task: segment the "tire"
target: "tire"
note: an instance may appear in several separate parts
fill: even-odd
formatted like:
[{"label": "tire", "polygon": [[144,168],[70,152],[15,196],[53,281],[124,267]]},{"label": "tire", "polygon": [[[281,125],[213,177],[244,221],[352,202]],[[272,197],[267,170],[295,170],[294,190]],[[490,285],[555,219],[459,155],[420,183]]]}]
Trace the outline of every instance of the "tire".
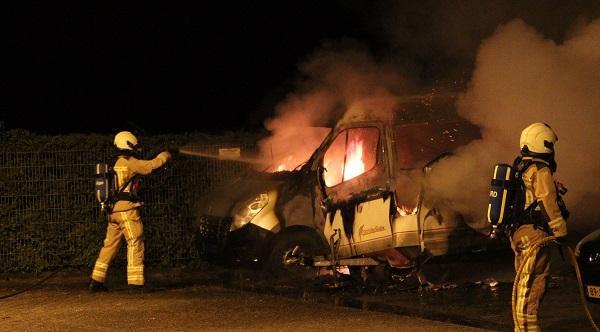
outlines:
[{"label": "tire", "polygon": [[284,257],[288,251],[293,250],[297,245],[299,248],[298,252],[307,257],[321,255],[325,255],[326,250],[318,237],[314,234],[308,231],[293,231],[281,235],[274,244],[266,262],[265,268],[270,275],[277,278],[283,277],[290,278],[298,278],[303,279],[310,278],[315,276],[316,268],[308,266],[290,265],[284,265]]}]

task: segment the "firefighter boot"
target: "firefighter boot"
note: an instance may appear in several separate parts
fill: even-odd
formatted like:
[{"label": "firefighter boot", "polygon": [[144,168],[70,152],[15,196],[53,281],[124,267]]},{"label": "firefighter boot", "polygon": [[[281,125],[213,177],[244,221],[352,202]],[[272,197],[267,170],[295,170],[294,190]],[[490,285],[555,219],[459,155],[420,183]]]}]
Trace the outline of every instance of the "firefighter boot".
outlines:
[{"label": "firefighter boot", "polygon": [[97,292],[107,292],[108,290],[104,285],[103,283],[96,281],[93,279],[91,279],[88,287],[90,292],[94,293]]}]

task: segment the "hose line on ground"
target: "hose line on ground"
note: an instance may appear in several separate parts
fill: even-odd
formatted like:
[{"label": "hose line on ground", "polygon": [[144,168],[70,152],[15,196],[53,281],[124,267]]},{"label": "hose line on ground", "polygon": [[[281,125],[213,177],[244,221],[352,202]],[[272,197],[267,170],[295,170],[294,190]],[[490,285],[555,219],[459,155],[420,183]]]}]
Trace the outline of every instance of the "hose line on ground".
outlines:
[{"label": "hose line on ground", "polygon": [[34,288],[40,285],[54,276],[60,271],[64,269],[65,268],[60,268],[50,273],[50,274],[34,284],[30,285],[23,289],[16,291],[12,293],[0,296],[0,300],[10,298],[25,292]]},{"label": "hose line on ground", "polygon": [[[552,241],[557,239],[553,236],[549,236],[533,244],[525,253],[520,265],[517,269],[512,291],[512,306],[513,322],[516,329],[519,325],[516,310],[517,286],[522,274],[527,261],[534,253],[537,253],[536,249]],[[578,283],[578,287],[580,296],[580,300],[589,321],[595,331],[600,332],[600,330],[594,320],[589,310],[585,296],[580,270],[572,249],[567,246],[567,250],[571,265],[572,265],[575,271]]]}]

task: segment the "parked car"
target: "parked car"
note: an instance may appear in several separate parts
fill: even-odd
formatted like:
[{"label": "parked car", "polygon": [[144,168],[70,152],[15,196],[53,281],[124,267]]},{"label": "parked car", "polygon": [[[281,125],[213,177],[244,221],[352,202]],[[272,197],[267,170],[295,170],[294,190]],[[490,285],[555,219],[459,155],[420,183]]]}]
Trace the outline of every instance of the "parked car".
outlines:
[{"label": "parked car", "polygon": [[395,109],[393,119],[381,120],[377,115],[377,102],[363,104],[364,111],[359,114],[346,116],[336,124],[310,158],[295,170],[269,173],[253,172],[223,186],[204,197],[200,203],[198,226],[204,237],[205,252],[222,262],[250,263],[276,271],[285,270],[291,253],[296,257],[311,257],[314,266],[344,262],[349,265],[373,264],[374,260],[395,267],[410,267],[425,256],[439,256],[475,250],[486,244],[485,230],[472,228],[467,225],[465,217],[445,204],[430,202],[422,181],[438,160],[449,155],[457,148],[481,136],[478,128],[456,115],[453,97],[414,96],[403,98]]},{"label": "parked car", "polygon": [[576,258],[581,274],[582,282],[586,297],[586,299],[590,302],[600,303],[600,229],[599,229],[585,237],[579,242],[576,248]]}]

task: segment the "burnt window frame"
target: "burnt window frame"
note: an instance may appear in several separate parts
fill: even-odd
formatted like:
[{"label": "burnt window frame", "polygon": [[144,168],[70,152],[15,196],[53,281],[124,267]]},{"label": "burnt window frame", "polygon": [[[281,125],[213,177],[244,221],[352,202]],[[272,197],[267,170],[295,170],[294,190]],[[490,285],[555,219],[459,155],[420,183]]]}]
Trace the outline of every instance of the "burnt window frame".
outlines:
[{"label": "burnt window frame", "polygon": [[[341,176],[342,180],[334,185],[331,186],[327,185],[325,178],[323,173],[323,185],[328,189],[332,189],[343,184],[354,180],[361,177],[375,169],[380,165],[381,157],[381,152],[380,152],[382,144],[382,130],[376,125],[371,124],[363,126],[349,127],[343,129],[336,134],[332,138],[324,151],[322,156],[319,162],[320,167],[325,168],[323,164],[324,164],[325,155],[326,155],[333,143],[342,133],[355,129],[359,129],[374,128],[377,132],[377,143],[375,147],[375,161],[370,169],[366,170],[362,173],[352,178],[347,180],[343,180],[344,176],[344,171]],[[343,170],[345,171],[346,158],[347,156],[348,134],[346,134],[346,139],[344,153],[344,165]]]}]

